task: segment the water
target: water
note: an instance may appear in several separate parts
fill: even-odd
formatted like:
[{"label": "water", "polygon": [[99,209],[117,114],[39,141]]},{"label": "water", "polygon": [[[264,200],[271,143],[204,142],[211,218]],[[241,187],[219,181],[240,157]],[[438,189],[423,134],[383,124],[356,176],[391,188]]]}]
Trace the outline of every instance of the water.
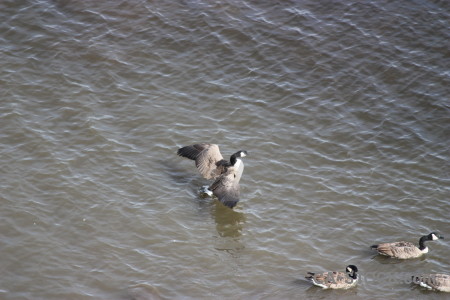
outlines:
[{"label": "water", "polygon": [[[435,230],[449,237],[449,209],[450,63],[448,44],[450,37],[450,4],[446,1],[335,1],[183,1],[118,1],[4,1],[0,4],[1,106],[1,259],[0,299],[292,299],[365,299],[377,296],[386,299],[446,298],[443,294],[426,291],[408,284],[409,275],[434,272],[450,273],[449,239],[429,243],[430,252],[423,258],[403,262],[374,256],[368,247],[374,243],[402,240],[417,242],[420,236]],[[196,189],[209,183],[198,175],[192,162],[175,155],[179,147],[200,142],[218,143],[225,157],[240,149],[249,151],[241,184],[241,201],[233,211],[212,200],[199,197]],[[347,264],[357,264],[362,278],[357,288],[346,291],[326,291],[311,286],[302,279],[307,271],[343,270]]]}]

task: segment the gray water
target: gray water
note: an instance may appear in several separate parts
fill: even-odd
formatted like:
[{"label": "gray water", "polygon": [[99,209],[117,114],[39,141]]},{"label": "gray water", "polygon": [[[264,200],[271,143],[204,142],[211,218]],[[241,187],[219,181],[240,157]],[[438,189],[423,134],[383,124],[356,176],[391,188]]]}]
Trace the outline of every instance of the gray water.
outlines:
[{"label": "gray water", "polygon": [[[448,295],[412,286],[408,281],[412,274],[450,272],[449,239],[428,243],[430,251],[424,258],[402,261],[377,256],[368,249],[371,244],[402,240],[417,242],[420,236],[436,230],[449,238],[450,144],[450,1],[395,1],[61,1],[0,1],[0,140],[1,186],[0,299],[372,299],[447,299]],[[196,190],[207,183],[198,173],[193,162],[175,155],[179,147],[201,142],[218,143],[225,158],[238,150],[247,150],[239,204],[232,211],[213,199],[201,198]],[[330,291],[311,286],[304,278],[306,271],[343,271],[347,264],[357,264],[361,277],[358,287],[345,291]]]}]

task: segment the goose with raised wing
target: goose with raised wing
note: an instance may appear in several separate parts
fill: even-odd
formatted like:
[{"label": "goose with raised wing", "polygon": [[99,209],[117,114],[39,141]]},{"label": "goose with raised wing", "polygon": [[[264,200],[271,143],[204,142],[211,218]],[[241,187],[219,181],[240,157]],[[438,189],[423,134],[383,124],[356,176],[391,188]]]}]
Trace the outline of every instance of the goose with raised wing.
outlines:
[{"label": "goose with raised wing", "polygon": [[240,192],[239,182],[244,169],[242,158],[247,155],[247,151],[240,150],[230,156],[230,160],[225,160],[220,152],[218,145],[214,144],[202,143],[187,146],[180,148],[177,152],[178,155],[195,161],[195,165],[202,176],[206,179],[213,179],[215,180],[210,186],[206,188],[204,192],[210,195],[214,195],[226,206],[233,208],[239,200]]}]

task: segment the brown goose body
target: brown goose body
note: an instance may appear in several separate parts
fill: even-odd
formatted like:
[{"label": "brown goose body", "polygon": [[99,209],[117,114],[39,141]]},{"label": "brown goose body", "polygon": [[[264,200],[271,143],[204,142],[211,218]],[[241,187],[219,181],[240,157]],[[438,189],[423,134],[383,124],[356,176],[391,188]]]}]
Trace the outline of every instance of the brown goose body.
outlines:
[{"label": "brown goose body", "polygon": [[395,258],[401,259],[405,259],[419,257],[428,252],[427,246],[424,250],[420,250],[417,246],[410,242],[399,241],[401,242],[385,243],[378,244],[376,249],[379,254]]},{"label": "brown goose body", "polygon": [[352,265],[346,266],[346,272],[339,272],[337,271],[321,273],[316,273],[308,272],[305,278],[311,282],[315,285],[321,287],[325,289],[347,289],[356,286],[358,280],[357,273],[358,270],[356,266]]},{"label": "brown goose body", "polygon": [[413,283],[429,289],[444,292],[450,292],[450,275],[444,274],[428,274],[424,275],[416,276],[417,275],[412,276],[412,281]]},{"label": "brown goose body", "polygon": [[428,241],[440,239],[444,238],[433,232],[428,235],[422,236],[419,241],[419,247],[412,243],[403,241],[397,242],[387,243],[383,243],[376,245],[372,245],[371,248],[376,250],[379,254],[399,259],[407,259],[420,257],[429,251],[428,247],[424,245],[426,241]]}]

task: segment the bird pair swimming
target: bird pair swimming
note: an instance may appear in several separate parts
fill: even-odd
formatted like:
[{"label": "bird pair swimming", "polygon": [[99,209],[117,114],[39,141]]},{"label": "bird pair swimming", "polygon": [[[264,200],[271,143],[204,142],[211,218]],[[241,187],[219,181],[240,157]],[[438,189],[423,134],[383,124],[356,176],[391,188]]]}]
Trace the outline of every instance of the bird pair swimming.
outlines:
[{"label": "bird pair swimming", "polygon": [[242,150],[232,154],[229,161],[225,160],[220,152],[218,145],[203,143],[201,144],[196,144],[180,148],[177,152],[178,155],[195,161],[196,166],[201,175],[206,179],[212,179],[216,180],[204,191],[209,194],[213,194],[226,206],[232,208],[239,202],[240,190],[239,182],[244,169],[244,165],[241,158],[245,157],[247,155],[247,151]]},{"label": "bird pair swimming", "polygon": [[[305,278],[310,281],[315,285],[327,289],[348,289],[357,285],[358,280],[357,267],[353,265],[347,265],[345,272],[331,272],[317,273],[308,272]],[[431,290],[446,292],[450,292],[450,275],[444,274],[428,274],[424,275],[413,275],[411,278],[413,284],[416,284]]]},{"label": "bird pair swimming", "polygon": [[[428,252],[428,248],[425,244],[426,241],[431,241],[441,239],[444,237],[432,231],[430,234],[422,236],[419,241],[419,247],[418,247],[412,243],[402,241],[400,242],[384,243],[376,245],[372,245],[371,248],[377,250],[379,254],[399,259],[407,259],[419,257]],[[356,285],[358,280],[357,267],[353,265],[346,266],[346,272],[327,272],[318,274],[309,272],[305,278],[310,281],[315,285],[327,289],[347,289]],[[450,276],[445,274],[427,274],[429,275],[412,276],[412,282],[427,288],[439,291],[450,292]]]}]

